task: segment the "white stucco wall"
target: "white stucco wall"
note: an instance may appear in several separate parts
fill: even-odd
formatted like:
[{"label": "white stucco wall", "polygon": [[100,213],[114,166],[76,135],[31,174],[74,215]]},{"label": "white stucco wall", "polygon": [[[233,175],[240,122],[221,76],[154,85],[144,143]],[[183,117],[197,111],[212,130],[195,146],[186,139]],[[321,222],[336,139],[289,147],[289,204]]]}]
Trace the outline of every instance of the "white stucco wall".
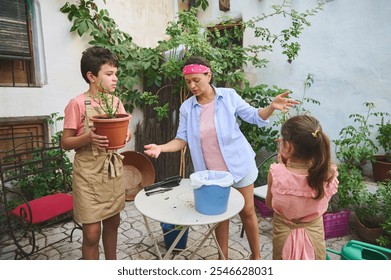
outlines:
[{"label": "white stucco wall", "polygon": [[[88,88],[80,73],[80,60],[83,50],[87,48],[89,39],[84,37],[80,38],[76,33],[70,33],[71,24],[66,15],[60,12],[60,8],[64,5],[66,1],[51,1],[41,0],[37,2],[41,9],[44,50],[47,72],[47,84],[37,88],[10,88],[0,87],[0,117],[9,117],[48,115],[58,111],[62,116],[65,107],[71,98],[83,92]],[[159,1],[151,0],[110,0],[106,5],[101,0],[97,2],[99,9],[107,9],[118,25],[120,29],[130,34],[136,44],[145,47],[156,47],[158,40],[163,40],[167,22],[173,20],[178,8],[177,0],[163,0]],[[142,117],[139,109],[133,113],[133,121],[130,128],[133,132],[137,123]],[[124,149],[132,149],[135,144],[132,140]],[[70,3],[76,3],[76,0],[71,0]],[[63,124],[59,124],[61,129]]]},{"label": "white stucco wall", "polygon": [[[326,3],[323,10],[313,17],[308,18],[312,25],[305,29],[299,40],[301,47],[298,58],[289,65],[285,56],[281,55],[281,49],[277,47],[274,52],[264,55],[270,62],[266,68],[260,70],[250,67],[246,69],[249,79],[255,84],[262,84],[275,85],[293,90],[293,98],[300,98],[303,92],[303,83],[309,72],[314,75],[314,84],[307,91],[308,96],[320,101],[321,105],[305,106],[311,110],[312,114],[320,120],[324,129],[332,139],[337,139],[339,131],[348,124],[353,124],[348,115],[355,113],[366,114],[366,109],[362,104],[367,101],[376,103],[376,111],[391,111],[391,54],[390,50],[391,42],[391,2],[387,0],[331,0]],[[281,1],[263,0],[257,1],[248,0],[244,1],[231,1],[231,7],[234,18],[238,17],[237,6],[243,5],[242,17],[245,21],[263,12],[267,14],[270,10],[270,5]],[[302,11],[315,6],[316,0],[292,0],[292,8],[298,11]],[[262,24],[279,31],[287,26],[287,22],[280,17],[276,17],[271,20]],[[208,12],[201,12],[199,16],[205,24],[216,21],[214,17],[221,16],[222,12],[212,14]],[[244,45],[259,44],[247,31],[244,41]]]}]

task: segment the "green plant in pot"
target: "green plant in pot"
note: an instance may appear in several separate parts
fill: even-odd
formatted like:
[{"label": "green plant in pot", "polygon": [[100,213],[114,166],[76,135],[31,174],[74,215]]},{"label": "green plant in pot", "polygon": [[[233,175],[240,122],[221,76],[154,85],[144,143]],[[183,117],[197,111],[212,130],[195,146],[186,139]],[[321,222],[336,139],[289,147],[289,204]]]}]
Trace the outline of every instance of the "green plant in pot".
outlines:
[{"label": "green plant in pot", "polygon": [[339,139],[333,140],[335,147],[335,153],[339,162],[338,167],[338,176],[339,184],[338,193],[332,197],[329,207],[334,211],[344,209],[351,209],[356,204],[355,199],[360,191],[364,188],[364,177],[362,173],[362,169],[364,165],[368,160],[372,160],[374,154],[377,150],[377,147],[371,137],[373,126],[369,123],[369,119],[376,114],[371,111],[374,107],[373,103],[366,102],[364,104],[367,109],[366,115],[356,114],[350,114],[349,119],[353,120],[353,124],[350,124],[340,130],[339,135]]},{"label": "green plant in pot", "polygon": [[391,180],[387,183],[382,182],[375,186],[363,188],[356,197],[356,205],[354,206],[356,217],[356,231],[359,236],[364,242],[375,243],[379,243],[379,238],[382,238],[383,245],[386,244],[391,245],[390,241],[391,227],[390,229],[391,219]]},{"label": "green plant in pot", "polygon": [[361,170],[368,160],[372,161],[378,149],[371,137],[374,129],[374,125],[370,123],[370,119],[379,115],[379,113],[372,111],[375,106],[373,102],[365,102],[364,105],[367,109],[366,115],[356,113],[349,116],[349,119],[353,120],[353,123],[341,129],[339,133],[340,138],[334,141],[336,148],[336,155],[339,161],[346,164],[348,168],[357,168]]},{"label": "green plant in pot", "polygon": [[338,166],[338,176],[339,184],[338,191],[330,200],[328,212],[336,212],[346,210],[353,210],[353,206],[357,204],[356,200],[358,195],[365,186],[364,183],[364,178],[362,174],[360,169],[356,168],[349,167],[346,163],[340,163]]},{"label": "green plant in pot", "polygon": [[381,222],[380,225],[384,231],[384,233],[376,240],[379,245],[384,247],[391,248],[391,180],[387,180],[389,181],[377,183],[379,184],[379,186],[378,193],[381,198],[383,203],[381,208],[384,216],[384,221]]},{"label": "green plant in pot", "polygon": [[338,176],[339,184],[338,191],[330,200],[327,211],[323,215],[323,219],[325,235],[325,239],[340,237],[347,235],[349,231],[351,211],[356,200],[357,195],[364,186],[363,176],[361,172],[358,168],[350,168],[345,162],[338,165]]},{"label": "green plant in pot", "polygon": [[120,105],[120,95],[112,94],[106,89],[101,85],[104,91],[98,91],[97,95],[91,98],[98,103],[100,107],[104,114],[98,114],[91,117],[97,134],[107,136],[109,141],[109,145],[107,149],[117,149],[121,148],[125,146],[128,133],[128,127],[131,116],[130,114],[122,114],[118,113]]},{"label": "green plant in pot", "polygon": [[380,146],[384,151],[384,153],[375,155],[375,159],[372,163],[373,176],[375,181],[380,181],[391,180],[391,172],[390,174],[391,168],[391,122],[388,118],[387,122],[384,118],[390,115],[387,113],[383,113],[381,119],[381,123],[377,124],[378,128],[378,134],[376,138]]},{"label": "green plant in pot", "polygon": [[373,159],[373,155],[377,151],[377,147],[371,137],[373,126],[368,121],[378,113],[371,112],[375,104],[367,102],[363,104],[367,107],[367,111],[365,115],[357,114],[352,114],[348,117],[354,122],[341,129],[339,134],[340,138],[334,141],[336,150],[335,155],[339,161],[338,168],[338,176],[339,184],[338,191],[331,199],[329,205],[328,213],[341,213],[345,212],[344,216],[346,216],[345,223],[348,228],[350,211],[354,210],[354,206],[358,204],[357,200],[360,194],[365,187],[363,172],[363,167],[368,161]]}]

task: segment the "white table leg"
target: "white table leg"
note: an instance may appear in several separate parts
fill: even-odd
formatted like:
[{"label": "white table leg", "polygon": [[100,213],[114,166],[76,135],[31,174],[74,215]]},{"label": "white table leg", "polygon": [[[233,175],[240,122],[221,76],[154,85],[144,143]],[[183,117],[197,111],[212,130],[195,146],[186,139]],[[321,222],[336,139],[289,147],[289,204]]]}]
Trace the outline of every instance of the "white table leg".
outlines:
[{"label": "white table leg", "polygon": [[206,233],[204,237],[199,243],[196,247],[196,248],[190,256],[189,259],[192,259],[197,252],[203,245],[205,242],[209,237],[212,233],[212,235],[214,238],[216,244],[218,248],[219,252],[221,252],[221,249],[213,233],[214,233],[215,228],[220,224],[218,223],[216,223],[212,225],[213,226],[208,225],[209,229],[207,233]]},{"label": "white table leg", "polygon": [[[181,230],[178,234],[177,236],[163,258],[164,259],[168,259],[168,258],[173,250],[175,249],[175,247],[182,237],[186,231],[189,227],[190,226],[183,226]],[[166,233],[166,234],[170,233],[170,231]]]},{"label": "white table leg", "polygon": [[159,248],[151,230],[147,219],[146,216],[143,215],[144,221],[144,223],[147,229],[149,235],[154,245],[156,251],[160,260],[162,260],[163,259]]},{"label": "white table leg", "polygon": [[[150,228],[149,223],[147,217],[143,215],[144,222],[147,229],[149,235],[154,245],[156,251],[160,260],[164,260],[168,259],[175,247],[182,237],[187,229],[190,227],[188,226],[183,226],[183,227],[164,256],[164,258],[162,255],[156,240]],[[220,246],[214,233],[215,228],[220,224],[216,223],[211,226],[212,225],[207,225],[208,227],[209,228],[204,237],[195,247],[197,247],[195,249],[189,257],[189,259],[192,259],[209,237],[211,234],[217,247],[219,253],[224,259],[224,256]],[[188,249],[184,249],[185,252]],[[169,232],[165,233],[168,234]],[[178,256],[181,255],[180,253]]]}]

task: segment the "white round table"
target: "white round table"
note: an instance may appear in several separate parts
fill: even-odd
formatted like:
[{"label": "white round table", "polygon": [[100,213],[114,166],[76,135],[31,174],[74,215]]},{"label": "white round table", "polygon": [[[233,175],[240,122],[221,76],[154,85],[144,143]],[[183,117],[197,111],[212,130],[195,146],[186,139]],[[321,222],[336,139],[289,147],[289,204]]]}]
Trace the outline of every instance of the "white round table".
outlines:
[{"label": "white round table", "polygon": [[[216,215],[206,215],[198,212],[195,208],[194,201],[193,190],[190,184],[190,179],[182,179],[179,186],[174,187],[172,190],[147,196],[144,190],[140,191],[136,196],[134,202],[137,209],[144,217],[145,224],[150,236],[161,259],[161,254],[154,237],[150,229],[147,218],[149,218],[160,222],[183,226],[181,232],[170,248],[167,252],[164,258],[167,258],[187,228],[191,226],[208,225],[209,229],[197,247],[197,251],[211,234],[215,238],[213,234],[214,230],[220,222],[230,219],[241,211],[244,206],[244,199],[240,192],[231,187],[227,209],[224,213]],[[216,240],[215,241],[220,252],[221,250]],[[197,252],[195,250],[191,257]]]}]

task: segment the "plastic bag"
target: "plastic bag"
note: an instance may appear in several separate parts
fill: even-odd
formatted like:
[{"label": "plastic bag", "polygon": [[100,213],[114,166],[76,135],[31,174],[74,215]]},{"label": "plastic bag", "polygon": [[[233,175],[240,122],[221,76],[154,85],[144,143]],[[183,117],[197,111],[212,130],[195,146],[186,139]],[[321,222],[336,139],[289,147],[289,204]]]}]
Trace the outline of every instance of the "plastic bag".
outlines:
[{"label": "plastic bag", "polygon": [[206,171],[199,171],[191,174],[190,177],[191,182],[191,186],[195,189],[199,188],[205,185],[215,185],[223,187],[229,187],[233,184],[234,180],[232,175],[228,172],[224,171],[204,170]]}]

